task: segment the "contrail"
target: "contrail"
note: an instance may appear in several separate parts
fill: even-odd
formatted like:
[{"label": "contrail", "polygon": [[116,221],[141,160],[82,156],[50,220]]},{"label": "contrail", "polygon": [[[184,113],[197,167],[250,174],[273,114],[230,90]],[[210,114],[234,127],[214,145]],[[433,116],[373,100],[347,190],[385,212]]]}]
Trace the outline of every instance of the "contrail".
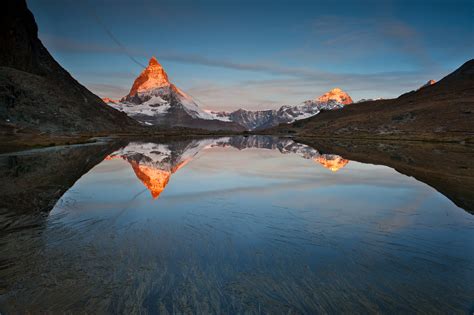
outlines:
[{"label": "contrail", "polygon": [[[109,37],[123,52],[127,57],[142,68],[142,69],[147,67],[145,65],[141,63],[132,56],[127,49],[118,39],[111,31],[102,21],[99,16],[93,8],[94,7],[90,6],[88,1],[84,1],[85,6],[87,11],[90,16],[96,20],[96,21],[103,29]],[[201,107],[204,103],[196,97],[191,95],[188,93],[193,99],[197,100],[200,103]]]},{"label": "contrail", "polygon": [[93,6],[89,6],[89,2],[87,1],[82,2],[86,5],[86,8],[90,16],[94,18],[96,21],[103,29],[109,37],[122,51],[127,57],[142,68],[146,68],[146,66],[133,57],[126,48],[114,35],[111,31],[102,21],[99,16],[92,7]]}]

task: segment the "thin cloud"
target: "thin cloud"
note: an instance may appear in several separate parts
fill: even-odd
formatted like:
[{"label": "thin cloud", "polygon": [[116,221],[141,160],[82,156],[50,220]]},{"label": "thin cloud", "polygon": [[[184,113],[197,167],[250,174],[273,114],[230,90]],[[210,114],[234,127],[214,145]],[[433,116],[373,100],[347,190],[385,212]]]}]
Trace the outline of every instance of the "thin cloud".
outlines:
[{"label": "thin cloud", "polygon": [[143,63],[139,62],[128,50],[122,43],[112,32],[102,20],[91,5],[90,6],[88,0],[87,0],[83,2],[83,4],[86,8],[88,14],[96,21],[98,25],[100,25],[110,39],[115,43],[122,53],[126,55],[131,61],[140,66],[143,68],[146,67]]},{"label": "thin cloud", "polygon": [[[418,87],[429,79],[440,79],[436,71],[412,72],[383,72],[366,74],[354,73],[329,73],[316,70],[267,64],[249,63],[240,63],[233,61],[221,59],[212,59],[205,56],[172,52],[165,52],[156,54],[159,60],[177,62],[187,64],[213,67],[236,71],[246,71],[272,75],[281,77],[269,80],[249,80],[227,85],[223,85],[214,81],[208,82],[198,82],[182,87],[199,101],[206,108],[224,110],[229,110],[241,107],[252,109],[263,109],[276,108],[282,105],[293,105],[315,97],[334,87],[340,87],[347,91],[355,99],[377,97],[394,97]],[[96,43],[78,41],[45,34],[42,38],[47,46],[59,51],[68,52],[118,54],[122,54],[122,48]],[[84,82],[89,88],[99,95],[117,98],[126,94],[128,90],[124,87]],[[127,51],[137,57],[147,58],[152,54],[142,49],[132,48]],[[103,73],[102,77],[116,77],[111,73]],[[132,80],[136,74],[124,74]]]},{"label": "thin cloud", "polygon": [[[163,60],[195,65],[199,65],[243,71],[249,71],[275,75],[281,75],[305,78],[312,77],[323,74],[328,75],[330,74],[304,68],[282,67],[277,65],[250,63],[240,63],[227,60],[211,58],[199,55],[187,54],[172,52],[154,54],[161,60]],[[46,45],[58,51],[73,53],[109,53],[118,54],[123,53],[122,47],[112,47],[98,43],[83,42],[54,36],[47,34],[41,36]],[[144,50],[131,48],[133,49],[127,49],[127,53],[140,57],[149,58],[154,53],[149,53]]]}]

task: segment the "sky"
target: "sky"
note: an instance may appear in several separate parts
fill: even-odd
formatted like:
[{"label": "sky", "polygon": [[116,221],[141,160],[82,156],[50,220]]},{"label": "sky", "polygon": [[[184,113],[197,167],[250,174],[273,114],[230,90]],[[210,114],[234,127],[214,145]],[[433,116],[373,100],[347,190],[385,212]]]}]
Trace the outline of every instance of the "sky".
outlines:
[{"label": "sky", "polygon": [[120,98],[128,93],[135,79],[152,56],[156,56],[168,74],[171,82],[192,96],[205,109],[221,110],[277,108],[282,105],[295,105],[318,96],[335,87],[343,88],[355,101],[364,98],[391,98],[417,88],[430,79],[438,80],[474,57],[474,5],[472,0],[422,1],[347,1],[263,0],[259,1],[211,0],[204,1],[176,0],[139,0],[133,1],[117,0],[27,0],[39,26],[39,37],[58,62],[85,86],[101,97]]}]

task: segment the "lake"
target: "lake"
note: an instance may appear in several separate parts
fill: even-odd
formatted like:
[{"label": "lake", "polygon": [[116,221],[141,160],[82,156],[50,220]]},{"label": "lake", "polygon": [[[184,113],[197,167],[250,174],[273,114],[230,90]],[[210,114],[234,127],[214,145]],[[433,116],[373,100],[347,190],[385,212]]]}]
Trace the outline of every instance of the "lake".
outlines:
[{"label": "lake", "polygon": [[[0,312],[5,314],[30,312],[191,313],[393,313],[468,313],[474,310],[474,217],[470,208],[472,171],[470,164],[448,171],[453,177],[437,175],[445,161],[431,156],[440,150],[425,150],[426,155],[415,154],[409,157],[400,149],[392,164],[364,160],[382,153],[353,145],[345,151],[356,159],[287,138],[249,136],[202,139],[100,141],[94,144],[41,149],[1,155],[0,220]],[[438,165],[427,170],[419,167],[417,157],[426,165]],[[387,144],[378,147],[394,156]]]}]

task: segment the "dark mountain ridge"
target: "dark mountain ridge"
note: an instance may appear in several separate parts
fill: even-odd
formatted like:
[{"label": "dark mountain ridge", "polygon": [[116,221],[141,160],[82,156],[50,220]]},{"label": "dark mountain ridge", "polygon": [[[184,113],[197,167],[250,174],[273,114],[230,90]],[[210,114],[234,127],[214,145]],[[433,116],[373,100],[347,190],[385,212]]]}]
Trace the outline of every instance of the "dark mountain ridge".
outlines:
[{"label": "dark mountain ridge", "polygon": [[25,0],[3,0],[0,5],[0,124],[1,131],[15,133],[24,129],[34,132],[61,133],[77,133],[112,132],[129,130],[139,125],[124,114],[109,107],[99,98],[79,83],[65,70],[56,62],[38,38],[38,28],[33,15],[28,9]]}]

